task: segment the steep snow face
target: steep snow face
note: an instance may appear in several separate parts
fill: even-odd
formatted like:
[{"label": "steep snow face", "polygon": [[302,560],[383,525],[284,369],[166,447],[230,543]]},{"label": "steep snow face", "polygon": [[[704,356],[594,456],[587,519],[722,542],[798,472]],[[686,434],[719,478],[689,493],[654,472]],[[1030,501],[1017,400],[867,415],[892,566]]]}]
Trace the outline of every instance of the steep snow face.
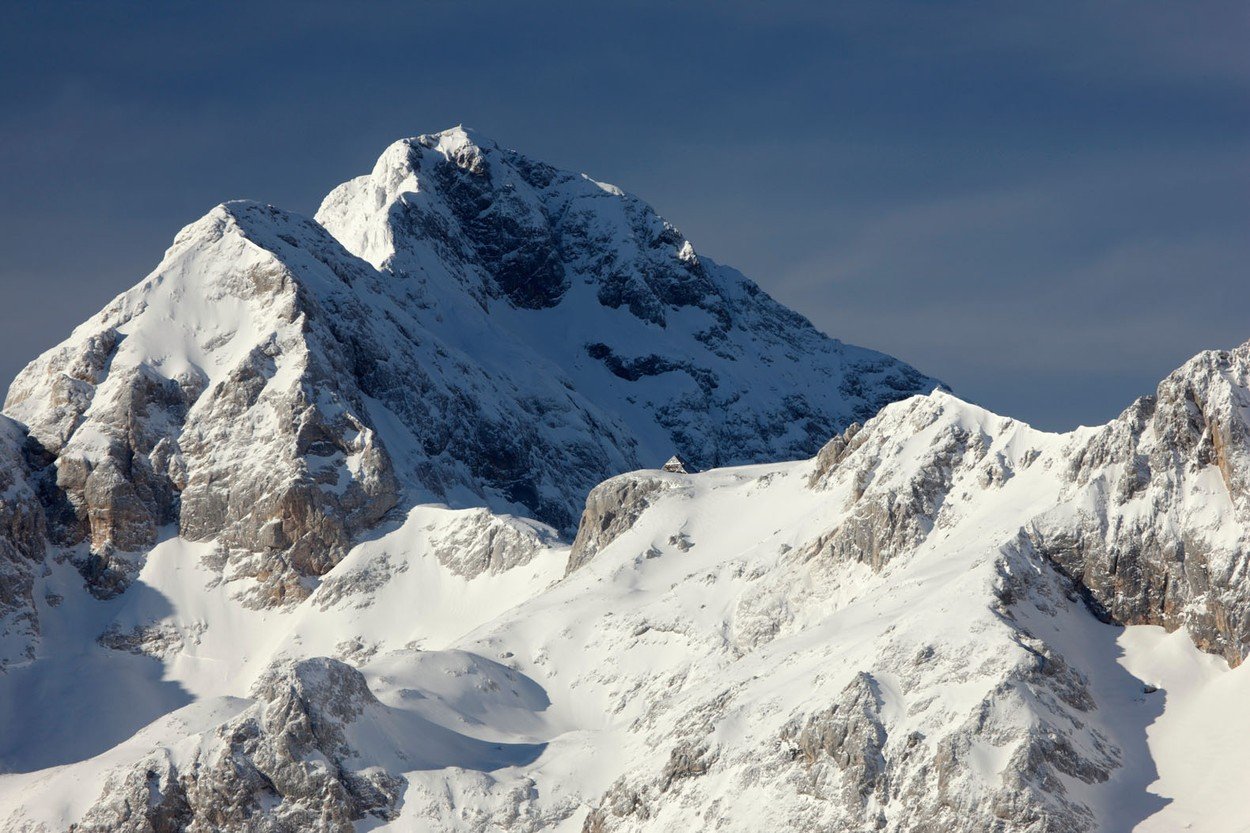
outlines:
[{"label": "steep snow face", "polygon": [[[419,506],[352,549],[305,601],[279,609],[247,608],[195,556],[212,547],[170,538],[151,550],[132,592],[107,602],[67,594],[64,616],[78,624],[48,636],[48,651],[75,655],[76,690],[97,691],[96,674],[139,704],[157,700],[156,685],[175,686],[180,709],[147,725],[120,709],[131,728],[37,744],[41,707],[8,691],[52,689],[56,665],[35,663],[0,683],[7,724],[32,735],[0,745],[0,760],[16,774],[0,779],[0,815],[10,826],[141,825],[144,818],[213,819],[221,830],[295,829],[655,831],[677,829],[809,829],[1093,831],[1242,830],[1248,817],[1230,796],[1250,772],[1244,745],[1227,741],[1250,730],[1241,702],[1250,692],[1250,667],[1197,651],[1183,620],[1172,637],[1153,625],[1112,627],[1089,613],[1099,590],[1037,541],[1064,516],[1081,525],[1093,480],[1116,482],[1122,455],[1091,463],[1106,436],[1130,429],[1140,405],[1106,427],[1050,435],[939,393],[897,403],[831,441],[811,460],[703,472],[641,471],[615,477],[590,493],[578,540],[564,548],[543,527],[478,511]],[[1174,468],[1154,467],[1166,490],[1152,501],[1161,541],[1201,540],[1208,554],[1246,528],[1219,461],[1177,449]],[[1230,379],[1229,403],[1239,401],[1246,347],[1198,357],[1160,387],[1213,391]],[[35,593],[63,592],[67,577],[60,568],[36,581]],[[96,714],[113,714],[111,696],[90,695]],[[1211,603],[1194,594],[1188,609]]]},{"label": "steep snow face", "polygon": [[697,254],[690,241],[642,201],[614,187],[537,162],[462,128],[397,142],[383,153],[372,173],[344,184],[327,196],[316,218],[351,251],[391,274],[426,326],[496,372],[515,375],[519,364],[558,369],[559,376],[629,428],[638,442],[636,460],[656,466],[674,451],[698,468],[804,457],[852,421],[867,419],[890,401],[932,390],[938,383],[894,359],[828,339],[802,317],[776,303],[742,275]]}]

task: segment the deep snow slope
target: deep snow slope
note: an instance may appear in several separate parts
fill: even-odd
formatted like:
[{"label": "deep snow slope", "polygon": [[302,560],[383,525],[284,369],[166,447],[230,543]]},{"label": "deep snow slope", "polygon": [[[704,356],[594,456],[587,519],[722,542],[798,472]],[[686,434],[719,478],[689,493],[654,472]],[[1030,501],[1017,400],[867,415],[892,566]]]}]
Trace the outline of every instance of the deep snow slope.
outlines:
[{"label": "deep snow slope", "polygon": [[[162,531],[126,593],[104,601],[85,594],[71,565],[54,561],[35,582],[34,598],[63,598],[44,633],[41,658],[0,675],[5,740],[0,746],[0,817],[9,830],[148,830],[639,831],[693,830],[1086,831],[1244,831],[1250,823],[1239,789],[1250,777],[1245,649],[1245,456],[1246,346],[1196,357],[1108,426],[1050,435],[939,393],[898,402],[832,440],[812,459],[686,474],[647,469],[610,478],[591,492],[576,541],[565,546],[543,525],[482,510],[419,506],[382,522],[293,605],[247,606],[221,578],[212,542],[192,543]],[[1169,575],[1168,590],[1131,592],[1121,569],[1131,561],[1140,575]],[[1125,627],[1101,621],[1094,613],[1152,623]],[[1064,527],[1082,546],[1049,546]],[[1189,563],[1157,560],[1183,545]]]},{"label": "deep snow slope", "polygon": [[343,185],[328,197],[317,222],[253,202],[226,203],[184,229],[153,272],[23,371],[11,387],[4,411],[29,428],[32,459],[49,502],[51,532],[101,597],[123,592],[164,525],[175,524],[183,538],[217,543],[217,559],[257,605],[300,599],[386,511],[431,501],[522,514],[571,533],[589,488],[610,475],[660,462],[676,451],[697,466],[749,463],[811,455],[830,434],[896,400],[939,384],[897,360],[830,339],[736,273],[700,258],[686,239],[644,203],[613,188],[545,166],[457,129],[397,143],[384,153],[372,174]]}]

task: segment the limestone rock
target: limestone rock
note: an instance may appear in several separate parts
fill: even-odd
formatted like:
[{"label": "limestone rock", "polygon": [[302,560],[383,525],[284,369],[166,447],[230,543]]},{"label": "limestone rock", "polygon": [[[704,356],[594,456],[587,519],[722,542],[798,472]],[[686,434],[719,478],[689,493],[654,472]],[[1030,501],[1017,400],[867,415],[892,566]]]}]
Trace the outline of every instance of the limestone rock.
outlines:
[{"label": "limestone rock", "polygon": [[555,531],[537,524],[510,517],[500,517],[482,509],[464,511],[453,525],[439,525],[436,536],[430,542],[433,553],[438,560],[458,575],[471,578],[487,573],[496,574],[524,565],[557,539]]},{"label": "limestone rock", "polygon": [[659,493],[677,487],[673,479],[636,474],[626,474],[608,480],[596,487],[587,498],[585,508],[571,549],[566,573],[571,573],[588,563],[602,549],[630,528]]},{"label": "limestone rock", "polygon": [[[982,440],[943,412],[950,397],[937,394],[903,403],[889,414],[888,424],[875,424],[872,431],[862,431],[855,425],[821,449],[809,480],[809,488],[825,489],[834,478],[849,491],[844,519],[803,549],[802,558],[863,561],[878,570],[896,554],[910,550],[924,540],[939,523],[946,497],[960,471],[978,467],[985,453]],[[917,446],[907,467],[887,468],[878,465],[882,459],[894,455],[905,441]]]},{"label": "limestone rock", "polygon": [[404,790],[404,780],[375,766],[361,766],[347,741],[346,730],[367,710],[379,706],[359,672],[340,662],[325,657],[278,663],[257,682],[252,693],[257,703],[204,739],[186,763],[177,763],[168,751],[157,752],[134,768],[114,778],[80,824],[73,826],[74,833],[252,833],[259,830],[268,833],[353,833],[360,819],[393,819]]},{"label": "limestone rock", "polygon": [[1028,530],[1032,543],[1076,582],[1097,614],[1123,624],[1157,624],[1172,630],[1184,625],[1202,649],[1220,654],[1236,666],[1250,654],[1250,366],[1250,342],[1234,350],[1202,353],[1162,381],[1155,396],[1141,399],[1116,420],[1069,445],[1065,459],[1068,482],[1061,507],[1038,517]]},{"label": "limestone rock", "polygon": [[[217,538],[223,546],[258,555],[252,575],[272,577],[261,594],[276,601],[299,591],[299,578],[322,574],[342,556],[354,535],[374,524],[397,500],[397,484],[390,459],[370,424],[358,390],[342,381],[348,357],[326,330],[330,314],[314,285],[359,280],[367,271],[312,224],[261,206],[231,203],[184,230],[152,277],[118,298],[62,345],[30,364],[13,384],[5,408],[27,423],[54,479],[54,532],[63,546],[86,542],[92,554],[81,567],[93,590],[104,597],[124,589],[139,562],[118,555],[139,552],[155,543],[158,528],[176,522],[184,538]],[[296,248],[286,237],[317,256],[288,265]],[[43,390],[67,390],[66,396],[45,398]],[[203,309],[192,312],[188,298],[198,298]]]}]

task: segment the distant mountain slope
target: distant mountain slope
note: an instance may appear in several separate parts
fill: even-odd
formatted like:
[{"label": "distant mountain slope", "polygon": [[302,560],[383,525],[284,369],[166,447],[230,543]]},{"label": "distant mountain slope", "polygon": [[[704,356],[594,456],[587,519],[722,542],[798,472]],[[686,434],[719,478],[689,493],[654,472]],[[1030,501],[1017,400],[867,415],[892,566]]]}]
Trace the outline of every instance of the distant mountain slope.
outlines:
[{"label": "distant mountain slope", "polygon": [[75,557],[97,593],[123,590],[144,551],[168,523],[190,540],[216,540],[230,576],[259,578],[258,604],[298,597],[391,507],[430,501],[521,513],[571,533],[586,492],[603,478],[680,454],[697,467],[805,457],[829,435],[894,400],[939,384],[892,358],[831,340],[736,273],[699,258],[687,240],[642,202],[607,186],[533,162],[459,129],[398,143],[384,153],[372,175],[342,185],[327,198],[318,223],[257,203],[227,203],[182,231],[155,272],[25,369],[10,389],[5,411],[29,427],[48,493],[57,495],[52,531],[61,546],[83,546]]}]

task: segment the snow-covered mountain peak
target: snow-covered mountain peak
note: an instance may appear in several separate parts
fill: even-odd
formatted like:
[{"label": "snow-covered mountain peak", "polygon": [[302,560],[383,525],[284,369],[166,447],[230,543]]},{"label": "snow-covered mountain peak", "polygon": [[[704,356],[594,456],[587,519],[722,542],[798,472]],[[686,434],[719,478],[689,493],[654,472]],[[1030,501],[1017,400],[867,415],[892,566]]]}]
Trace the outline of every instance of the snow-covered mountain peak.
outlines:
[{"label": "snow-covered mountain peak", "polygon": [[[472,275],[456,274],[473,291],[492,297],[502,296],[520,308],[541,308],[560,304],[574,274],[601,287],[606,278],[611,284],[601,301],[615,307],[623,305],[657,323],[663,323],[662,304],[687,304],[713,290],[699,272],[692,248],[679,232],[640,201],[611,186],[537,162],[461,128],[399,141],[385,151],[371,174],[346,183],[326,197],[317,218],[351,250],[378,266],[391,263],[394,269],[425,277],[432,267],[429,248],[458,250],[478,267]],[[683,290],[670,289],[667,298],[655,299],[656,280],[643,287],[630,285],[628,272],[666,274],[666,282],[687,285]],[[581,248],[594,248],[581,258],[569,258]]]},{"label": "snow-covered mountain peak", "polygon": [[255,202],[224,203],[181,232],[154,272],[26,369],[12,387],[0,439],[0,827],[26,831],[464,831],[848,830],[1061,833],[1145,829],[1240,830],[1242,818],[1213,811],[1245,782],[1244,720],[1250,653],[1250,345],[1196,357],[1108,425],[1054,435],[961,401],[897,359],[829,339],[739,274],[707,257],[641,200],[457,129],[392,144],[372,172],[334,189],[315,221]]},{"label": "snow-covered mountain peak", "polygon": [[253,201],[225,202],[181,231],[155,271],[23,371],[10,390],[5,410],[28,427],[57,506],[51,527],[99,594],[123,592],[162,528],[174,524],[187,539],[217,541],[222,574],[237,580],[257,604],[302,598],[360,534],[394,506],[430,500],[533,517],[571,534],[589,489],[612,474],[662,462],[676,452],[696,468],[810,454],[834,431],[934,382],[896,359],[831,340],[734,271],[695,255],[691,244],[640,200],[531,160],[460,128],[391,144],[371,173],[333,190],[315,221]]},{"label": "snow-covered mountain peak", "polygon": [[226,378],[250,353],[276,338],[293,344],[304,341],[303,329],[310,306],[344,291],[343,287],[378,279],[370,268],[341,249],[318,224],[304,217],[250,201],[223,203],[180,231],[159,265],[136,286],[116,297],[105,309],[76,329],[67,341],[30,364],[12,385],[5,408],[30,425],[40,439],[55,450],[66,437],[43,430],[46,421],[66,416],[43,396],[49,376],[61,384],[75,382],[93,386],[122,380],[129,372],[146,372],[201,388]]},{"label": "snow-covered mountain peak", "polygon": [[75,557],[95,591],[105,595],[123,591],[139,565],[134,555],[155,543],[161,527],[174,522],[188,539],[211,537],[227,548],[261,555],[232,565],[242,576],[261,571],[277,580],[260,593],[274,599],[298,591],[299,576],[320,571],[338,558],[351,535],[374,522],[395,503],[396,484],[391,462],[369,423],[358,391],[346,371],[350,360],[333,331],[335,310],[361,311],[355,292],[377,287],[377,276],[368,265],[348,254],[315,222],[259,203],[225,203],[183,230],[154,272],[81,327],[68,340],[28,366],[11,387],[5,408],[28,427],[32,441],[52,465],[42,474],[57,503],[52,530],[61,545],[86,547]]},{"label": "snow-covered mountain peak", "polygon": [[441,153],[446,159],[471,172],[475,172],[475,165],[479,163],[487,150],[499,150],[498,144],[475,130],[458,125],[451,128],[431,134],[423,134],[414,139],[415,143]]}]

